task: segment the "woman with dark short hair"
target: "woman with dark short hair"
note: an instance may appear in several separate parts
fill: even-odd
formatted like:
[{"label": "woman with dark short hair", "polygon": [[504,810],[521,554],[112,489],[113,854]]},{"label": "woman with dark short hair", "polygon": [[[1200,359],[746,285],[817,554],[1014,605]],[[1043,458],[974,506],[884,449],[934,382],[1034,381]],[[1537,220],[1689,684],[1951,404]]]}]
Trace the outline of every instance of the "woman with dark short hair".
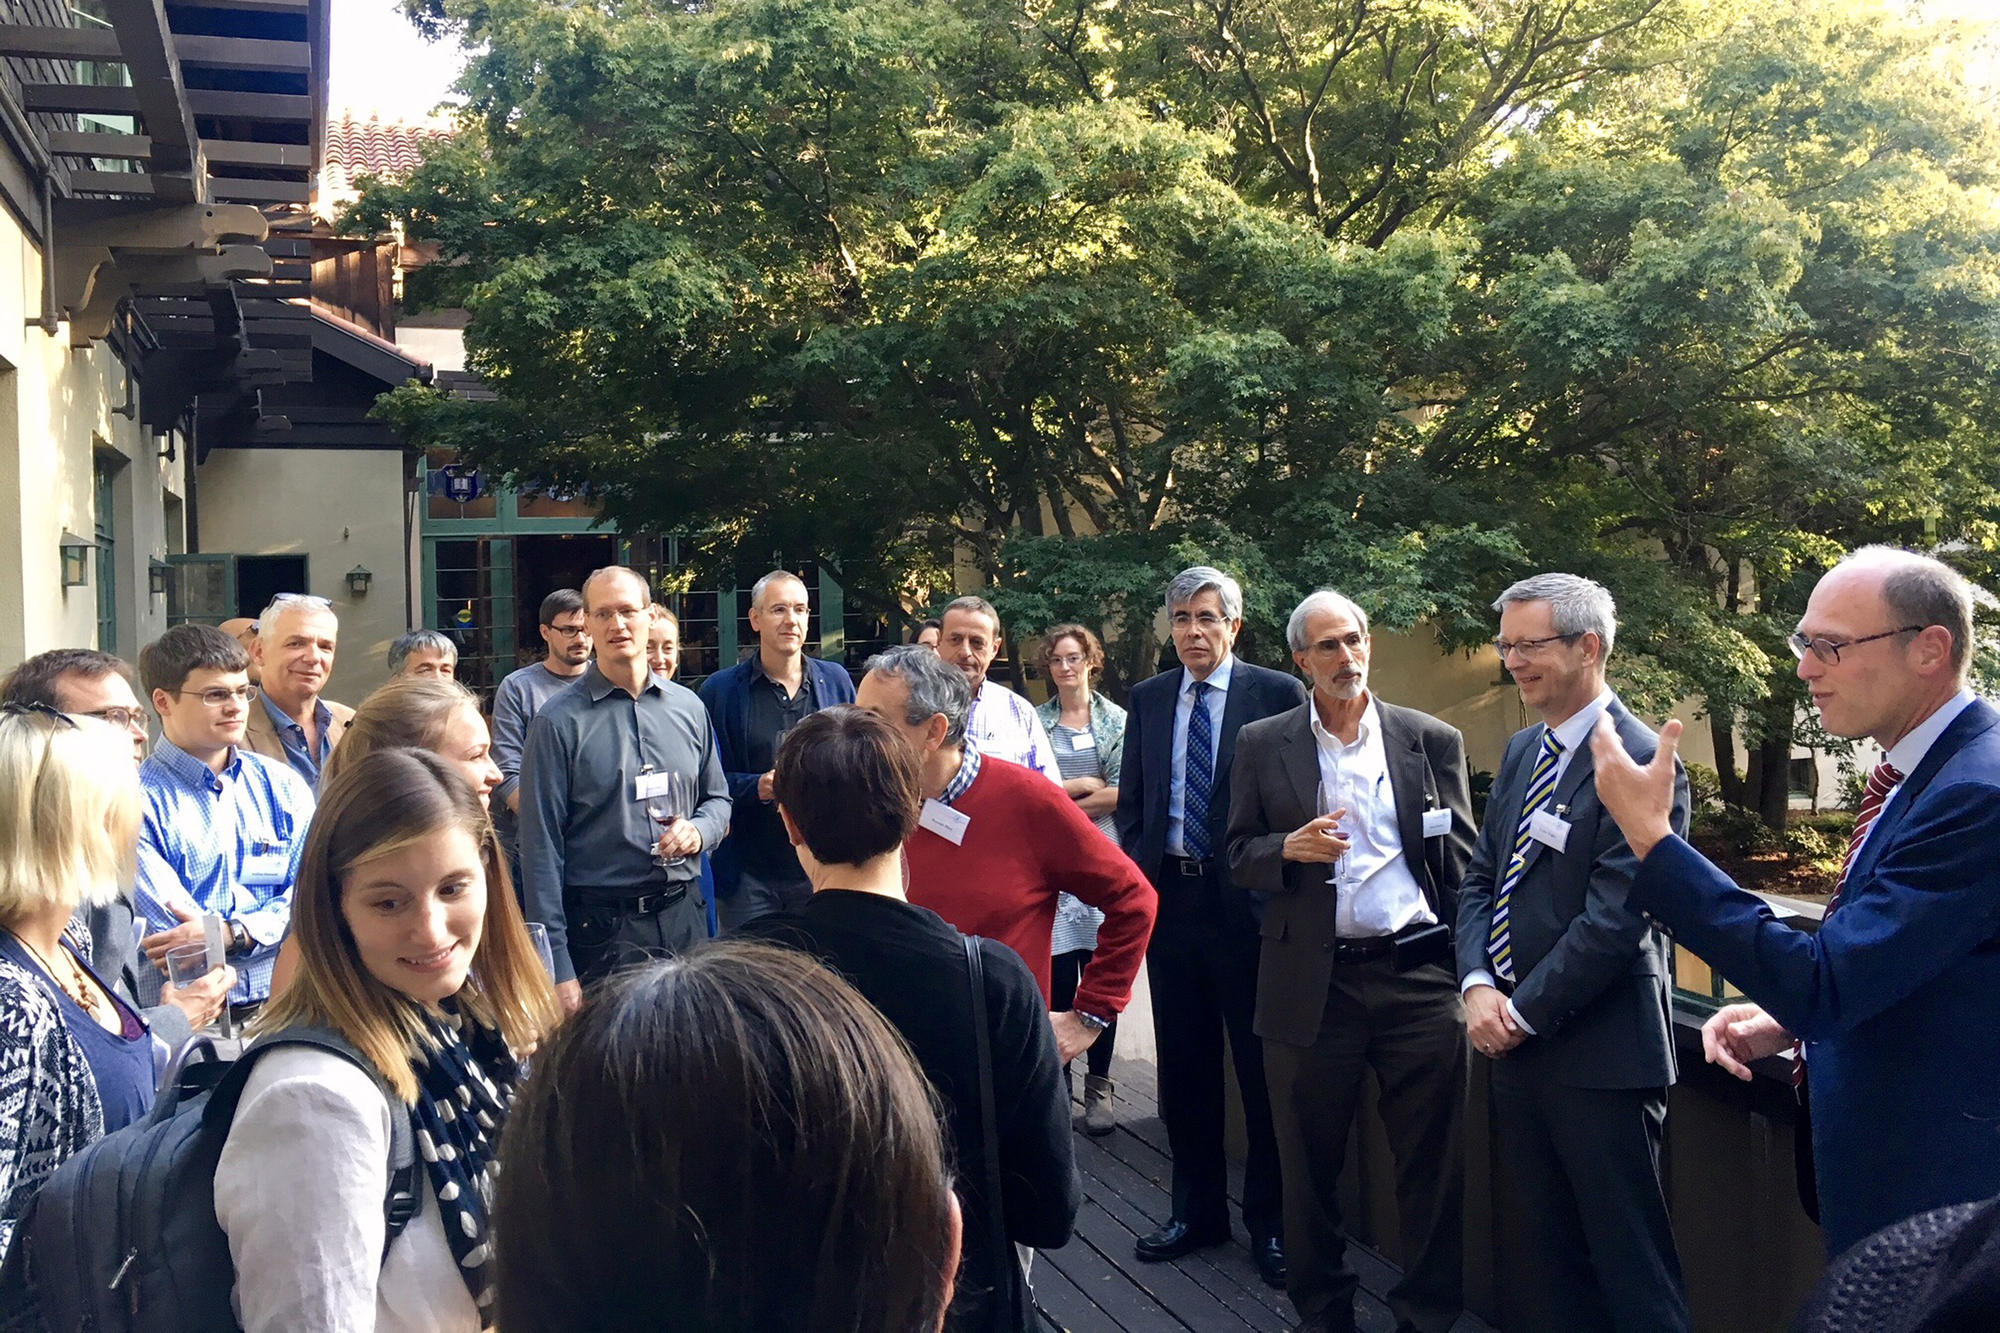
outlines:
[{"label": "woman with dark short hair", "polygon": [[949,1301],[958,1254],[958,1224],[939,1126],[921,1075],[891,1028],[850,986],[800,953],[730,940],[622,976],[595,993],[537,1057],[537,1071],[507,1124],[496,1205],[498,1327],[512,1333],[658,1329],[706,1333],[936,1333]]},{"label": "woman with dark short hair", "polygon": [[[801,913],[757,919],[741,931],[811,951],[841,973],[899,1030],[940,1096],[958,1167],[966,1256],[947,1328],[975,1333],[1019,1333],[1033,1325],[1031,1294],[1013,1246],[1056,1248],[1067,1242],[1080,1199],[1065,1093],[1047,1011],[1037,981],[1017,955],[996,941],[978,940],[992,1079],[999,1179],[987,1173],[977,1035],[964,937],[936,914],[906,902],[900,846],[917,826],[922,797],[917,757],[896,729],[865,710],[846,706],[820,710],[789,732],[776,759],[774,800],[815,892]],[[1004,1235],[990,1221],[996,1201]]]}]

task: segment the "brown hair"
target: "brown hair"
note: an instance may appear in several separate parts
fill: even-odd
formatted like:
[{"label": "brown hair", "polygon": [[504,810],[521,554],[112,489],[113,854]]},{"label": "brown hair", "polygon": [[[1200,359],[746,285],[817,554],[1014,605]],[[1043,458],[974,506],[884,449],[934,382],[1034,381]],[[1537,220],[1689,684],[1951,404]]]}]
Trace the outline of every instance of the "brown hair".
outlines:
[{"label": "brown hair", "polygon": [[554,991],[525,929],[519,905],[505,877],[504,857],[490,821],[468,784],[443,760],[426,750],[384,749],[357,757],[323,781],[294,890],[291,937],[298,942],[299,968],[287,988],[273,998],[256,1023],[258,1033],[299,1025],[325,1026],[342,1034],[371,1061],[405,1101],[414,1101],[417,1089],[411,1063],[421,1056],[421,1037],[408,1000],[366,971],[341,906],[344,879],[358,866],[450,829],[468,832],[478,843],[488,889],[482,935],[458,1003],[476,1020],[497,1028],[516,1053],[530,1050],[555,1026],[560,1014]]},{"label": "brown hair", "polygon": [[549,1333],[616,1328],[671,1328],[688,1333],[933,1333],[949,1300],[957,1253],[951,1239],[951,1188],[938,1114],[912,1056],[889,1024],[851,986],[801,953],[754,942],[723,941],[625,975],[591,998],[536,1057],[537,1068],[504,1129],[495,1209],[497,1326],[513,1333]]},{"label": "brown hair", "polygon": [[389,748],[412,748],[437,752],[454,715],[463,707],[479,711],[477,696],[455,680],[433,677],[394,679],[371,693],[356,710],[322,770],[321,788],[365,755]]},{"label": "brown hair", "polygon": [[1056,645],[1064,638],[1076,638],[1082,646],[1086,670],[1093,672],[1103,669],[1105,658],[1102,643],[1092,631],[1080,624],[1062,623],[1051,627],[1042,634],[1038,663],[1044,674],[1049,669]]},{"label": "brown hair", "polygon": [[916,751],[890,724],[865,709],[844,705],[814,712],[788,733],[776,761],[773,780],[773,799],[793,821],[812,856],[824,864],[860,865],[899,846],[916,828],[922,801],[920,767]]}]

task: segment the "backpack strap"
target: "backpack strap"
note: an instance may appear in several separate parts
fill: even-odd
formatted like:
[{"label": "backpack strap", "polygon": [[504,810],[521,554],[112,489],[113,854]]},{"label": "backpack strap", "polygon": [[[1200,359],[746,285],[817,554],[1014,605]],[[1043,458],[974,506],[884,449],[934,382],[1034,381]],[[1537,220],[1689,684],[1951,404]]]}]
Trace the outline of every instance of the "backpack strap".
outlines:
[{"label": "backpack strap", "polygon": [[384,1204],[385,1225],[384,1258],[393,1243],[422,1210],[422,1188],[412,1123],[408,1108],[372,1063],[338,1032],[314,1026],[295,1026],[265,1035],[252,1042],[231,1065],[214,1088],[203,1111],[205,1121],[226,1134],[251,1071],[260,1057],[270,1050],[282,1046],[306,1046],[336,1054],[368,1073],[388,1103],[390,1130],[389,1178]]},{"label": "backpack strap", "polygon": [[1002,1178],[998,1144],[997,1109],[983,963],[979,936],[961,936],[969,978],[978,1072],[982,1145],[994,1282],[1007,1284],[1004,1296],[1009,1328],[1019,1327],[1021,1313],[1016,1304],[1019,1291],[1019,1263],[1007,1234],[1001,1190]]}]

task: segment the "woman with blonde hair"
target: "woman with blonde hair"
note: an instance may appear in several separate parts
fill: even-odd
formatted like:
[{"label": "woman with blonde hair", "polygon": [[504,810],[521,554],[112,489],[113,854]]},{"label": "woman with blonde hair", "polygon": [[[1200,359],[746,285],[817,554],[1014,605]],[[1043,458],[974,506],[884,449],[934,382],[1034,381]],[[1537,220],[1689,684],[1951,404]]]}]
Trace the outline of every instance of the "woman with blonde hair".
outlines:
[{"label": "woman with blonde hair", "polygon": [[[290,1044],[260,1058],[245,1085],[215,1174],[215,1213],[231,1244],[238,1318],[247,1333],[300,1329],[469,1332],[491,1324],[491,1249],[486,1222],[492,1160],[520,1075],[518,1060],[554,1027],[560,1011],[513,894],[501,888],[500,852],[486,810],[457,772],[435,753],[392,748],[349,759],[324,785],[296,884],[291,934],[298,951],[297,973],[257,1019],[257,1037],[296,1026],[331,1030],[365,1057],[377,1077],[329,1050]],[[419,1148],[423,1187],[417,1217],[385,1248],[384,1193],[395,1115],[408,1116]]]},{"label": "woman with blonde hair", "polygon": [[152,1105],[155,1083],[154,1043],[144,1020],[92,971],[88,937],[69,925],[79,905],[99,906],[114,899],[132,879],[141,818],[141,800],[128,731],[89,719],[77,719],[41,705],[10,705],[0,712],[0,1252],[6,1251],[15,1224],[41,1182],[61,1163],[99,1137],[143,1117]]},{"label": "woman with blonde hair", "polygon": [[322,772],[322,789],[343,769],[368,754],[387,748],[418,748],[434,752],[458,770],[484,805],[503,777],[491,756],[491,736],[475,695],[455,680],[439,677],[416,677],[394,680],[372,692],[356,710]]}]

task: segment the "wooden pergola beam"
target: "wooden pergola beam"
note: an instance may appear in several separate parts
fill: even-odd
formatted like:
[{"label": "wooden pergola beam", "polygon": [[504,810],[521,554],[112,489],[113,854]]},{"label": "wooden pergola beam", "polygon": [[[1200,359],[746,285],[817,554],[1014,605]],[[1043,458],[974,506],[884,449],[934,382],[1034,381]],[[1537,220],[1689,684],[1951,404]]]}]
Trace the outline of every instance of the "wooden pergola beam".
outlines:
[{"label": "wooden pergola beam", "polygon": [[154,142],[149,162],[159,197],[181,201],[201,200],[206,171],[190,101],[162,0],[101,0],[115,31],[122,60],[128,69],[144,129]]}]

